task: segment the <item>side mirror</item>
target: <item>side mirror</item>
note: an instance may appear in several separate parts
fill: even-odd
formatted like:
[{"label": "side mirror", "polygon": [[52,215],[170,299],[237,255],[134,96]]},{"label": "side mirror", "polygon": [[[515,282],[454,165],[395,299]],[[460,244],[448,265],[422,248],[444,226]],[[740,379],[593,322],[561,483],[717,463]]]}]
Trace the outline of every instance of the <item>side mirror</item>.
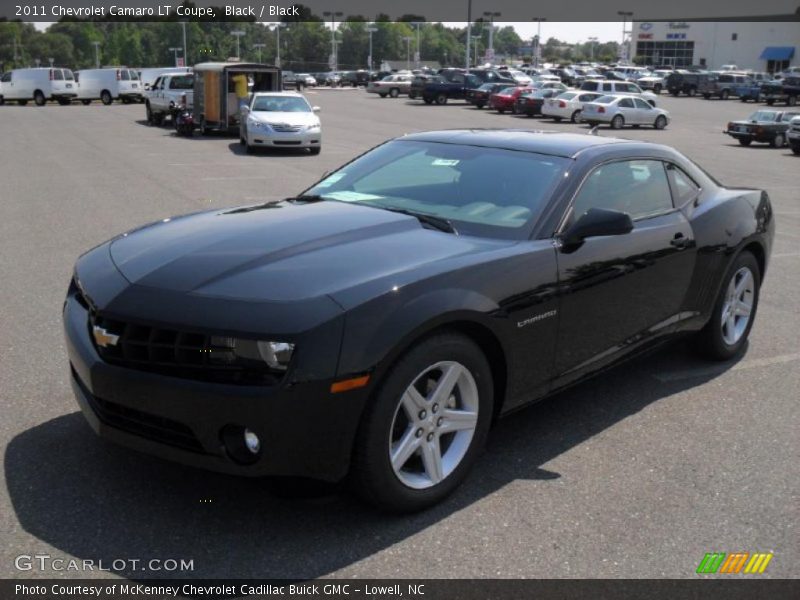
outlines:
[{"label": "side mirror", "polygon": [[312,111],[316,113],[321,111],[321,107],[317,106],[313,106],[312,109]]},{"label": "side mirror", "polygon": [[250,111],[249,106],[245,105],[240,108],[240,112],[242,115],[246,115]]},{"label": "side mirror", "polygon": [[633,229],[633,222],[628,214],[619,211],[595,208],[591,208],[561,235],[561,240],[564,247],[576,247],[583,243],[585,239],[590,237],[620,235],[630,233]]}]

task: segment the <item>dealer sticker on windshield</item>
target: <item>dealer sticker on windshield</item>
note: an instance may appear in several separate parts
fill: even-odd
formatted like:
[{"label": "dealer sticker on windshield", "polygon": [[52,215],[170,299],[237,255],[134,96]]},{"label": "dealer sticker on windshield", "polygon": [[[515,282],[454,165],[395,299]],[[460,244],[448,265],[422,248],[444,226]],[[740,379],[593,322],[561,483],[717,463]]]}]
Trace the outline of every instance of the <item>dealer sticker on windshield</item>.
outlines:
[{"label": "dealer sticker on windshield", "polygon": [[382,197],[380,196],[352,191],[342,190],[328,193],[325,194],[325,198],[329,198],[342,201],[349,202],[365,201],[381,199]]},{"label": "dealer sticker on windshield", "polygon": [[456,166],[460,161],[456,159],[443,159],[439,158],[441,159],[436,159],[432,162],[432,166],[447,166],[449,167]]}]

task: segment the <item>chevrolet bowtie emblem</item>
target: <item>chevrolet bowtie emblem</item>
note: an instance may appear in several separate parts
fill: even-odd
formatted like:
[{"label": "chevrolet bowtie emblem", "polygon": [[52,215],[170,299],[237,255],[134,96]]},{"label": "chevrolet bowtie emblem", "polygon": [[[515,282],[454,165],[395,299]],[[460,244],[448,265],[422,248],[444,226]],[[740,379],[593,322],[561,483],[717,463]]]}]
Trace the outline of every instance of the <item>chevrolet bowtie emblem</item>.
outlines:
[{"label": "chevrolet bowtie emblem", "polygon": [[96,344],[100,347],[104,348],[110,346],[115,346],[119,340],[119,336],[108,332],[108,331],[101,327],[95,325],[93,328],[93,334]]}]

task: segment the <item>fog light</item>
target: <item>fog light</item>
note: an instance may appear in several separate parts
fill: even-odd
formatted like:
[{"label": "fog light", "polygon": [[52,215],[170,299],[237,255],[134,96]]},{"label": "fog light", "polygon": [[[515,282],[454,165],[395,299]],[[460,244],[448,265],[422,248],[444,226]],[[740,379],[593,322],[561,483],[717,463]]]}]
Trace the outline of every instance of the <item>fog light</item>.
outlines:
[{"label": "fog light", "polygon": [[257,435],[249,429],[244,429],[244,442],[247,449],[253,454],[258,454],[260,447],[260,441]]}]

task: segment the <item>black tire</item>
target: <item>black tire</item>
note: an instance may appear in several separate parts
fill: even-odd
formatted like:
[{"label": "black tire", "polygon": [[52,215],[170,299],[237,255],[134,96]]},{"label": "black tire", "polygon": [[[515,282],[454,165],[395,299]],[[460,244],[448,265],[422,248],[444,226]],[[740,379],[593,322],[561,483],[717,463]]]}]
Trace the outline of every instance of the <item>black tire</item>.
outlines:
[{"label": "black tire", "polygon": [[108,90],[102,90],[100,98],[102,103],[107,106],[107,105],[111,105],[113,101],[113,98]]},{"label": "black tire", "polygon": [[399,96],[400,92],[398,88],[391,88],[389,91],[389,96],[393,98],[397,98]]},{"label": "black tire", "polygon": [[778,132],[770,142],[770,146],[776,148],[783,148],[786,144],[786,138],[784,134]]},{"label": "black tire", "polygon": [[[493,386],[491,368],[481,349],[471,339],[456,333],[440,333],[418,342],[395,362],[378,386],[362,418],[356,440],[351,473],[351,480],[357,493],[368,502],[382,509],[394,512],[410,512],[422,510],[439,502],[455,490],[464,479],[482,450],[490,427],[493,405]],[[392,467],[389,454],[392,431],[399,402],[406,390],[417,377],[427,369],[442,361],[452,361],[460,364],[471,374],[477,389],[478,415],[476,427],[465,454],[453,471],[438,483],[422,489],[411,488],[400,480]]]},{"label": "black tire", "polygon": [[245,151],[247,155],[253,154],[255,149],[254,148],[253,146],[246,143],[245,144]]},{"label": "black tire", "polygon": [[706,93],[705,93],[702,95],[704,99],[709,100],[711,96],[710,94]]},{"label": "black tire", "polygon": [[204,116],[200,118],[200,124],[199,126],[200,134],[204,136],[209,134],[209,129],[206,123]]},{"label": "black tire", "polygon": [[146,119],[148,124],[150,125],[154,125],[154,116],[149,102],[147,102],[145,107],[146,111]]},{"label": "black tire", "polygon": [[623,116],[618,114],[612,119],[610,125],[612,129],[620,129],[625,126],[624,125],[624,118]]},{"label": "black tire", "polygon": [[160,126],[163,124],[164,120],[164,114],[160,113],[153,113],[153,124],[156,126]]},{"label": "black tire", "polygon": [[1,106],[5,104],[5,100],[4,97],[0,96],[0,106]]},{"label": "black tire", "polygon": [[81,101],[84,106],[86,106],[90,105],[92,101],[89,99],[83,99]]},{"label": "black tire", "polygon": [[572,113],[570,120],[573,123],[580,123],[582,118],[581,116],[582,112],[581,110],[577,110]]},{"label": "black tire", "polygon": [[485,107],[485,103],[477,103],[476,106],[479,109],[483,109]]},{"label": "black tire", "polygon": [[423,97],[424,103],[430,105],[433,103],[433,99],[428,97]]},{"label": "black tire", "polygon": [[123,104],[130,104],[131,102],[130,98],[123,96],[120,99]]},{"label": "black tire", "polygon": [[728,99],[730,94],[729,90],[725,89],[721,91],[720,97],[722,100],[726,100]]},{"label": "black tire", "polygon": [[696,87],[693,86],[689,88],[687,92],[688,96],[693,97],[696,95],[697,91]]},{"label": "black tire", "polygon": [[679,96],[680,92],[680,90],[676,89],[670,89],[669,92],[671,95],[676,97]]},{"label": "black tire", "polygon": [[654,93],[656,94],[660,94],[662,90],[663,89],[661,84],[655,84],[653,90]]},{"label": "black tire", "polygon": [[315,147],[311,147],[310,150],[310,154],[313,155],[319,155],[321,151],[321,146],[317,146]]},{"label": "black tire", "polygon": [[[697,334],[698,342],[698,348],[703,355],[714,360],[729,360],[741,352],[745,346],[757,312],[761,279],[760,269],[757,260],[750,252],[744,251],[736,257],[724,279],[710,318],[705,327]],[[744,267],[749,270],[753,278],[751,310],[748,322],[736,343],[730,344],[724,339],[722,318],[726,303],[728,288],[733,278],[739,274]]]},{"label": "black tire", "polygon": [[738,140],[739,144],[743,146],[747,146],[751,145],[752,141],[752,139],[748,138],[738,138]]},{"label": "black tire", "polygon": [[46,103],[46,99],[44,95],[40,90],[36,90],[33,97],[35,105],[40,107],[45,105]]},{"label": "black tire", "polygon": [[787,106],[795,106],[797,103],[797,97],[795,96],[788,96],[786,102]]},{"label": "black tire", "polygon": [[766,105],[773,106],[775,102],[775,100],[773,99],[767,99],[766,103],[768,104]]},{"label": "black tire", "polygon": [[654,128],[659,130],[663,130],[665,128],[667,124],[667,120],[665,116],[663,115],[659,115],[656,119],[654,123]]},{"label": "black tire", "polygon": [[447,103],[448,99],[447,95],[443,93],[441,93],[436,96],[435,100],[438,105],[444,105]]}]

